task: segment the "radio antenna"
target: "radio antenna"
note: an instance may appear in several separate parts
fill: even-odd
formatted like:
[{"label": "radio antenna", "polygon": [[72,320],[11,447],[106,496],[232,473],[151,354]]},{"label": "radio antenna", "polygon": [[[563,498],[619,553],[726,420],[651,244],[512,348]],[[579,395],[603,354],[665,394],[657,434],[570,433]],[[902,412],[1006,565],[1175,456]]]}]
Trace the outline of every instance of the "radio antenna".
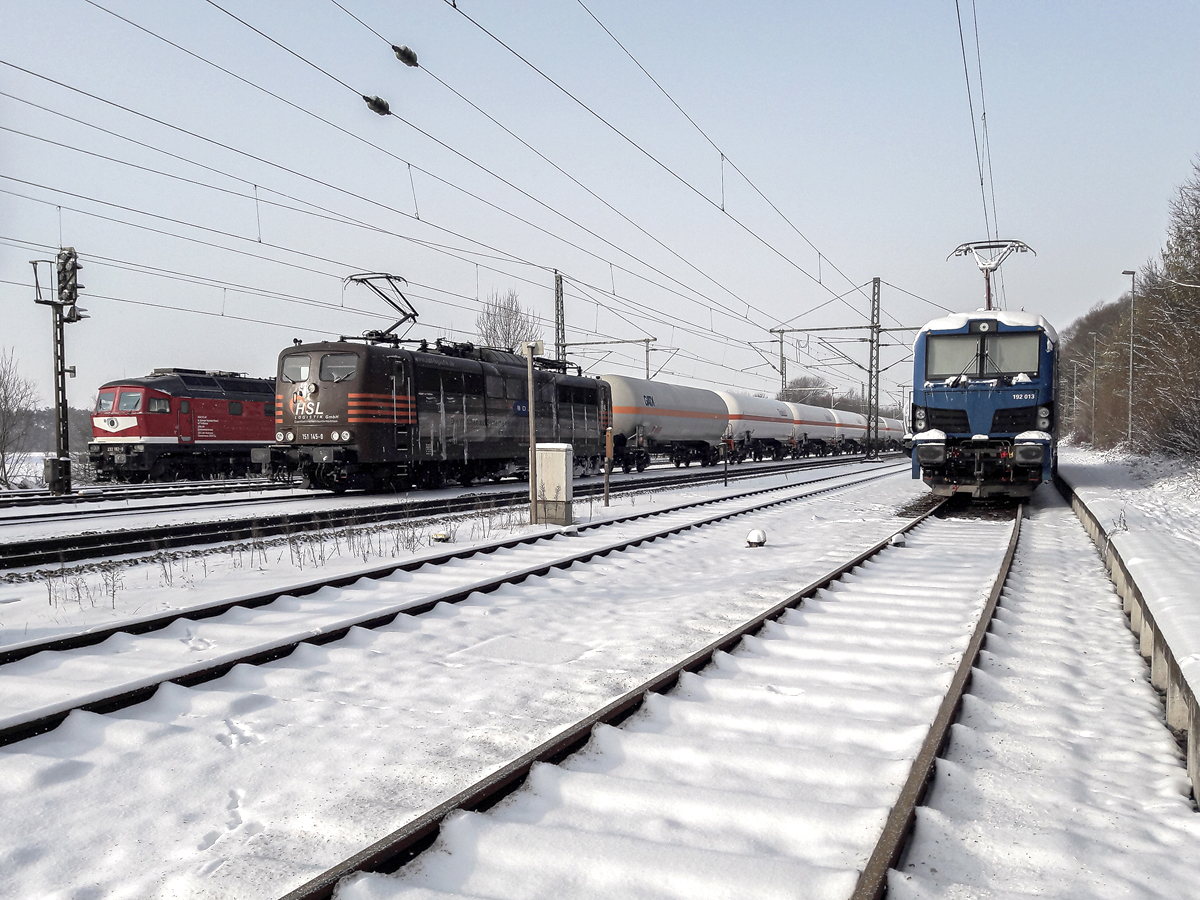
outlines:
[{"label": "radio antenna", "polygon": [[372,330],[363,332],[363,338],[368,341],[398,344],[403,336],[395,333],[398,328],[406,323],[411,323],[404,333],[406,335],[418,317],[418,313],[402,291],[400,285],[408,286],[406,279],[401,276],[385,273],[363,273],[348,276],[344,281],[344,285],[356,283],[367,287],[399,314],[400,318],[384,331]]},{"label": "radio antenna", "polygon": [[1023,242],[1015,240],[993,240],[962,243],[946,259],[956,256],[964,256],[969,253],[973,255],[977,265],[985,276],[986,310],[993,309],[992,300],[991,275],[1013,252],[1036,252]]}]

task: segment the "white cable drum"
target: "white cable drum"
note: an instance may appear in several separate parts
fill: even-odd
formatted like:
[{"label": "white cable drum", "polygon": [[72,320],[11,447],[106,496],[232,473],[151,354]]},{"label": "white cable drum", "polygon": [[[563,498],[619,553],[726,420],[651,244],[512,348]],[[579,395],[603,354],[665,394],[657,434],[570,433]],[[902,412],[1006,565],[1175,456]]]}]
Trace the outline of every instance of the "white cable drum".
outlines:
[{"label": "white cable drum", "polygon": [[732,439],[739,441],[751,438],[758,440],[788,441],[792,435],[794,424],[792,411],[784,401],[716,391],[717,395],[724,401],[728,409]]},{"label": "white cable drum", "polygon": [[728,411],[722,399],[713,391],[618,375],[600,376],[611,387],[614,435],[623,435],[628,439],[634,437],[640,425],[646,437],[656,443],[701,441],[714,444],[720,440],[728,425]]}]

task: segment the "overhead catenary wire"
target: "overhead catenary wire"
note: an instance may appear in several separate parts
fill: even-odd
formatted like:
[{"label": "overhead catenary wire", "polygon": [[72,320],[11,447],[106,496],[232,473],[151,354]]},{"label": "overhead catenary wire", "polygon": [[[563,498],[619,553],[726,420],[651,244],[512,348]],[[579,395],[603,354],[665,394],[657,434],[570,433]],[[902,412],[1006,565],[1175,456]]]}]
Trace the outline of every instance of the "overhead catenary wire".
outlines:
[{"label": "overhead catenary wire", "polygon": [[[422,72],[461,100],[590,196],[674,257],[740,302],[746,304],[746,300],[730,288],[700,268],[566,170],[438,75],[423,64],[418,67]],[[388,39],[336,0],[329,0],[336,6],[389,46],[394,46]],[[731,308],[709,296],[708,301],[738,318],[745,318]]]},{"label": "overhead catenary wire", "polygon": [[[84,0],[98,10],[106,13],[154,38],[231,77],[248,86],[260,91],[298,111],[314,118],[324,124],[434,179],[439,182],[529,226],[584,253],[612,266],[614,262],[605,259],[557,234],[551,232],[420,166],[416,165],[373,142],[351,132],[321,116],[235,73],[125,17],[110,10],[93,0]],[[71,86],[7,62],[0,60],[3,63],[26,73],[153,122],[250,158],[260,163],[273,166],[291,174],[415,220],[420,221],[457,238],[478,243],[498,253],[503,251],[419,218],[379,202],[278,164],[182,128]],[[672,282],[723,309],[727,315],[760,327],[747,318],[724,306],[709,296],[674,278],[656,267],[601,237],[559,211],[554,209],[490,170],[425,132],[407,120],[393,113],[392,116],[512,188],[548,210],[607,244],[611,247]],[[698,302],[695,297],[668,288],[625,266],[616,264],[623,272],[662,289],[669,290],[689,302]],[[524,261],[530,265],[537,265],[548,272],[555,267]],[[341,81],[337,82],[350,90],[355,90]],[[264,34],[267,39],[278,45],[277,41]],[[325,72],[320,67],[314,66],[318,71]],[[221,9],[215,2],[214,8]],[[264,33],[252,28],[258,34]]]},{"label": "overhead catenary wire", "polygon": [[[722,194],[721,211],[725,213],[724,196],[724,167],[727,163],[745,182],[788,226],[797,235],[818,255],[818,270],[817,283],[823,285],[819,269],[821,260],[826,262],[849,284],[854,284],[853,280],[848,276],[808,238],[776,204],[729,157],[725,150],[716,143],[695,120],[595,14],[582,0],[576,0],[580,6],[612,40],[621,50],[687,120],[713,149],[717,151],[721,162]],[[846,292],[835,299],[840,299],[850,292]]]},{"label": "overhead catenary wire", "polygon": [[[130,207],[70,192],[60,191],[67,195],[141,215],[200,230],[208,233],[294,254],[313,261],[327,263],[345,270],[355,271],[362,270],[363,266],[297,250],[268,242],[261,242],[252,237],[196,224]],[[55,205],[72,212],[147,230],[155,233],[190,241],[218,249],[231,250],[222,245],[187,237],[136,223],[131,223],[90,211],[58,204],[17,192],[0,188],[0,193],[50,205]],[[616,295],[611,295],[619,302],[629,307],[631,314],[649,318],[662,324],[675,324],[655,311],[652,317],[644,307],[636,306]],[[696,336],[730,346],[740,346],[741,342],[715,331],[691,330]],[[342,277],[326,271],[278,261],[260,254],[233,250],[240,253],[269,261],[304,269],[310,272],[331,277]],[[1,175],[1,178],[49,190],[56,190],[43,185]],[[687,321],[676,317],[670,317],[682,327]],[[543,324],[549,324],[547,319],[539,317]],[[630,322],[631,328],[637,326]]]},{"label": "overhead catenary wire", "polygon": [[[749,236],[787,264],[824,289],[833,292],[814,275],[735,216],[726,210],[721,209],[721,205],[708,196],[618,128],[510,45],[471,16],[453,0],[443,0],[447,5],[552,85],[610,130],[706,203],[723,214]],[[849,308],[857,314],[866,317],[866,313],[847,303]],[[767,315],[764,310],[752,307],[762,314]]]},{"label": "overhead catenary wire", "polygon": [[[506,256],[514,261],[514,262],[519,261],[527,265],[536,265],[530,261],[524,260],[519,260],[511,255],[506,255],[503,251],[498,248],[492,247],[488,247],[488,245],[480,245],[486,247],[494,252],[499,256]],[[119,207],[129,211],[134,212],[140,214],[150,215],[154,215],[154,214],[139,210],[134,209],[130,207]],[[192,223],[182,222],[178,220],[170,219],[170,217],[161,217],[163,220],[176,222],[178,224],[186,225],[190,226]],[[464,235],[454,235],[457,237],[465,241],[468,241],[472,243],[477,243],[473,239],[468,237]],[[275,249],[283,251],[292,252],[290,248],[284,247],[277,245],[271,245]],[[622,266],[622,271],[633,275],[636,277],[643,278],[640,274],[633,272],[629,272]],[[668,318],[676,319],[678,321],[687,321],[676,317],[672,316],[668,313],[661,314]],[[246,240],[250,239],[242,235],[230,235],[240,240]],[[293,198],[296,202],[303,203],[307,205],[311,205],[307,201],[301,200],[297,198]],[[93,202],[103,202],[105,201],[100,201],[95,198],[83,198],[89,200]],[[426,246],[434,246],[429,242],[423,242],[417,241],[418,243],[422,243]],[[41,185],[42,188],[48,190],[55,190],[52,188],[50,188],[44,185]],[[404,214],[403,211],[393,210],[391,211],[396,212],[402,215]],[[400,237],[407,240],[411,239],[406,236],[398,235]],[[317,259],[321,259],[321,257],[317,257],[309,254],[310,257]],[[750,319],[747,317],[742,317],[745,321],[750,322]],[[637,313],[644,313],[646,310],[638,310]],[[349,87],[349,86],[339,81],[344,87]],[[269,164],[269,161],[265,160],[261,160],[259,161],[266,162]],[[714,334],[716,334],[715,330],[709,329]],[[285,205],[284,204],[284,208],[292,209]],[[476,252],[474,251],[461,251],[464,252]],[[178,237],[178,235],[171,235],[174,237]],[[73,195],[76,196],[84,196],[82,195]],[[368,198],[359,198],[362,199],[370,199]],[[257,28],[253,30],[257,32]],[[241,196],[248,196],[246,195],[238,195]],[[319,69],[321,67],[314,67]],[[159,173],[162,174],[168,174],[166,173]],[[375,227],[373,226],[366,226],[369,227]],[[329,74],[328,72],[323,74]],[[246,183],[250,183],[248,180]],[[28,199],[34,199],[33,197]],[[340,216],[342,214],[336,214]],[[212,246],[218,246],[217,244]],[[738,342],[732,342],[736,344]],[[41,202],[46,202],[44,201],[38,201]],[[217,4],[212,4],[215,6]],[[320,70],[323,72],[325,70]],[[395,232],[390,232],[393,234]],[[333,80],[337,80],[336,78]]]},{"label": "overhead catenary wire", "polygon": [[[411,214],[331,184],[322,180],[247,152],[188,130],[105,99],[93,94],[4,61],[0,60],[2,64],[10,66],[28,74],[87,97],[130,113],[186,135],[212,144],[226,150],[279,169],[287,173],[313,182],[321,186],[326,187],[414,221],[419,221]],[[486,249],[497,255],[493,258],[510,260],[521,264],[538,268],[544,271],[551,271],[551,266],[536,263],[446,228],[424,221],[422,223],[451,236]],[[684,299],[693,300],[692,298],[626,267],[617,266],[625,273],[657,288]],[[413,242],[432,249],[445,249],[443,245],[379,228],[380,232]],[[459,253],[479,255],[479,251],[465,248],[453,248]],[[297,201],[314,206],[306,201]],[[285,196],[291,196],[278,192],[273,192]],[[607,261],[611,267],[612,261]]]},{"label": "overhead catenary wire", "polygon": [[[558,216],[613,249],[628,256],[663,277],[667,278],[683,287],[688,287],[660,269],[635,256],[566,214],[558,210],[471,157],[433,135],[389,108],[383,114],[396,119],[469,164],[479,169],[546,210]],[[328,77],[343,87],[366,100],[366,95],[240,17],[230,12],[213,0],[204,0],[211,6],[248,28],[274,45]],[[585,253],[589,251],[520,217],[516,217],[524,223]],[[474,198],[510,215],[516,215],[493,205],[477,195],[471,194]],[[741,298],[737,298],[764,315],[770,315]],[[433,174],[419,167],[413,167],[426,174]],[[94,0],[86,0],[93,5],[102,9]],[[338,8],[345,11],[345,7],[337,4]],[[706,297],[710,302],[714,302],[712,298]],[[411,165],[406,159],[401,161]]]}]

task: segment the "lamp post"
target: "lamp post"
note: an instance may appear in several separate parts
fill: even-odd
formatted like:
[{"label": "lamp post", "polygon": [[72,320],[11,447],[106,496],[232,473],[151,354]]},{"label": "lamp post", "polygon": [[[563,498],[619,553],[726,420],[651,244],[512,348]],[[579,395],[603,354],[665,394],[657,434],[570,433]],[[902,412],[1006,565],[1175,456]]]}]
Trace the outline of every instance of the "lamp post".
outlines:
[{"label": "lamp post", "polygon": [[1091,414],[1091,444],[1095,447],[1096,429],[1096,384],[1097,362],[1097,347],[1098,333],[1090,331],[1089,335],[1093,337],[1092,371]]},{"label": "lamp post", "polygon": [[1134,307],[1136,291],[1136,272],[1132,270],[1125,270],[1121,274],[1131,276],[1129,355],[1127,393],[1127,443],[1132,449],[1132,415],[1133,381],[1134,343]]}]

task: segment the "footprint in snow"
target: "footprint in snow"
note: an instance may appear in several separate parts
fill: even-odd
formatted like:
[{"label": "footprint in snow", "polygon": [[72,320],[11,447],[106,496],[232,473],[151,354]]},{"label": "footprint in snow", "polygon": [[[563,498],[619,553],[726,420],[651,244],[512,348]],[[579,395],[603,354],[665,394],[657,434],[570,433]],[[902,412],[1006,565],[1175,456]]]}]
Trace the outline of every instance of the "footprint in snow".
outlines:
[{"label": "footprint in snow", "polygon": [[223,744],[233,749],[249,744],[258,744],[263,742],[263,738],[246,725],[227,718],[224,724],[229,733],[216,735],[216,739]]}]

